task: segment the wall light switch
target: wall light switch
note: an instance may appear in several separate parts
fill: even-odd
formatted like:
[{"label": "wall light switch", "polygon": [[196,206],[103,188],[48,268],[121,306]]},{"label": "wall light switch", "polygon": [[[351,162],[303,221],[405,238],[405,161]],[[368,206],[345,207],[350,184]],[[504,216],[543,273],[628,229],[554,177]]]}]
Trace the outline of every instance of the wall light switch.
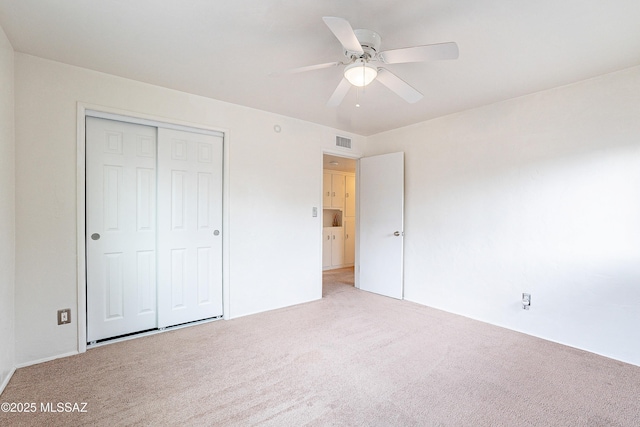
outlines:
[{"label": "wall light switch", "polygon": [[312,217],[317,217],[318,215],[318,211],[317,207],[313,207],[312,210]]}]

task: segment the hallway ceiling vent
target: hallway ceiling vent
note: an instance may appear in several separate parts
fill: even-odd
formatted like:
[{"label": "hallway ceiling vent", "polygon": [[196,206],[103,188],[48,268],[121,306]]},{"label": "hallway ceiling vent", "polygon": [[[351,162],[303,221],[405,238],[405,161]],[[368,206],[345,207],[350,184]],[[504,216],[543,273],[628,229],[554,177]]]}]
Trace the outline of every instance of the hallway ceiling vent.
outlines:
[{"label": "hallway ceiling vent", "polygon": [[351,143],[352,142],[350,138],[343,137],[339,136],[336,136],[336,146],[339,147],[350,149],[352,148]]}]

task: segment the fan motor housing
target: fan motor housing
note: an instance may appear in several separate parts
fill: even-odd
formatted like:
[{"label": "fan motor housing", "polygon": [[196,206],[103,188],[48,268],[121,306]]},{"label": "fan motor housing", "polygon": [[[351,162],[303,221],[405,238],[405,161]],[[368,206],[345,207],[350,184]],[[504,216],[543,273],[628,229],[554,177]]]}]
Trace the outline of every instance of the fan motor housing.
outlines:
[{"label": "fan motor housing", "polygon": [[[381,38],[379,34],[373,31],[365,29],[357,29],[353,31],[362,47],[363,51],[371,57],[375,56],[379,49],[381,44]],[[362,56],[357,52],[345,51],[345,55],[348,57],[357,56]]]}]

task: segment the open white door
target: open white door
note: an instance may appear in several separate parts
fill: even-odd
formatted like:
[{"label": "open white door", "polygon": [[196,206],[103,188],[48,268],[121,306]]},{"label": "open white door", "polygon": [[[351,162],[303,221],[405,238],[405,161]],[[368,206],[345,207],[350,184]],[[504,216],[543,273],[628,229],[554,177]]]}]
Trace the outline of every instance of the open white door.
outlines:
[{"label": "open white door", "polygon": [[404,183],[404,153],[400,152],[369,157],[361,158],[359,172],[359,213],[359,288],[363,290],[399,299],[403,299],[403,247]]}]

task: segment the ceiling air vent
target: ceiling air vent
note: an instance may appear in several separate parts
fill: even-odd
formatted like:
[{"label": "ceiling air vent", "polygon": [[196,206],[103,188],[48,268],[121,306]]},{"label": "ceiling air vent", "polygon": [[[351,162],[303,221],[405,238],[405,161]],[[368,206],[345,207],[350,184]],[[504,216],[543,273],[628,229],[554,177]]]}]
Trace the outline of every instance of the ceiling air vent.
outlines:
[{"label": "ceiling air vent", "polygon": [[352,142],[350,138],[343,137],[339,136],[336,136],[336,146],[339,147],[350,149],[352,148],[351,143]]}]

